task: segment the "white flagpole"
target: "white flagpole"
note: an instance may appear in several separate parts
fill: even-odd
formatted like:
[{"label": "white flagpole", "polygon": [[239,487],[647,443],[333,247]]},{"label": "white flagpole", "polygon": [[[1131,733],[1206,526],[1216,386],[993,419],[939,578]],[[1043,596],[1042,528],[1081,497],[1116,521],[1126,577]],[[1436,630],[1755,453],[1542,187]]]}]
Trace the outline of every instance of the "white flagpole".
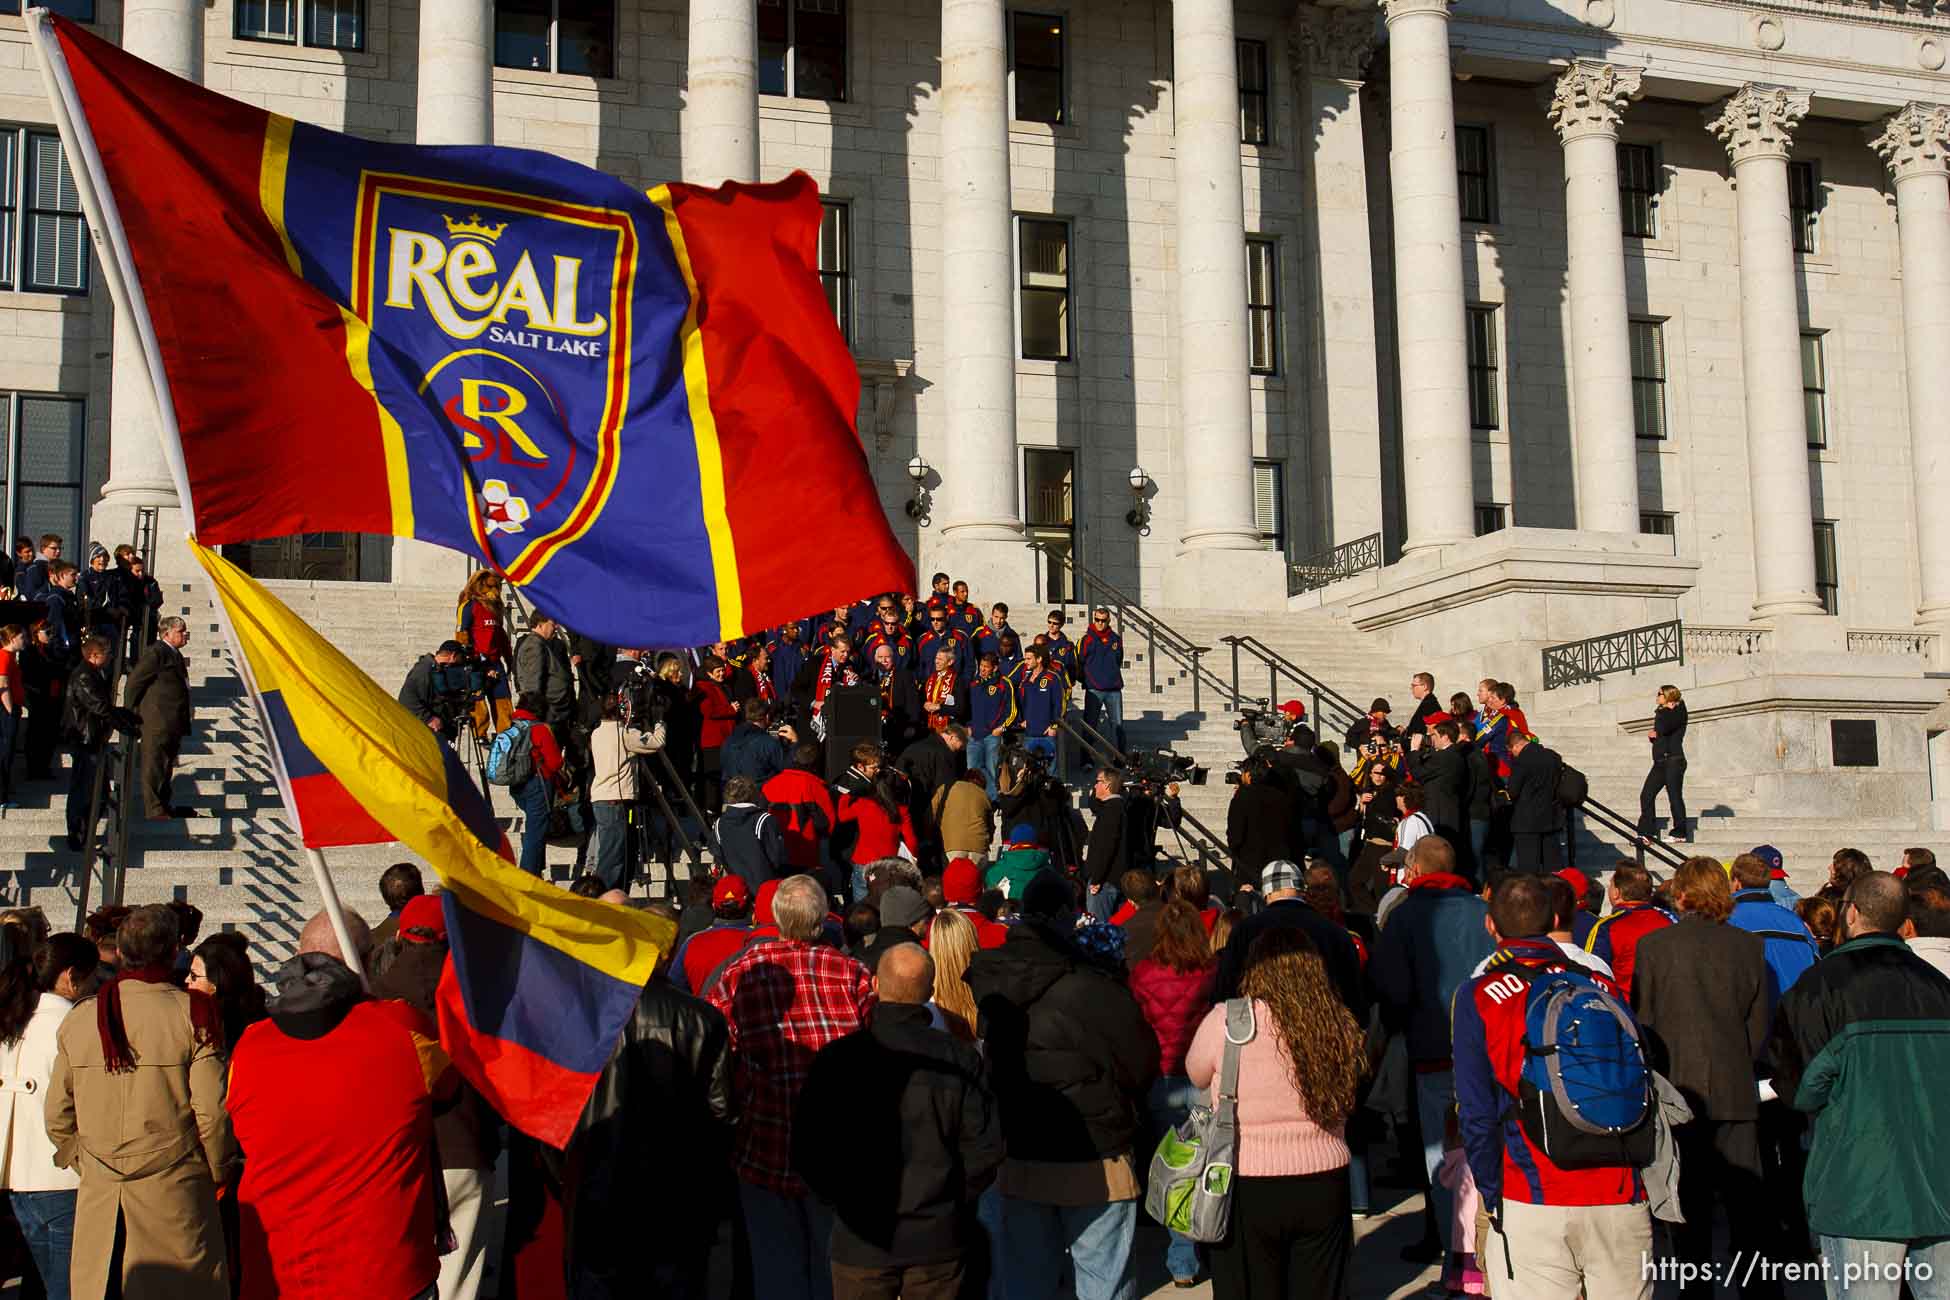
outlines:
[{"label": "white flagpole", "polygon": [[109,185],[90,125],[81,107],[64,54],[50,24],[48,10],[36,6],[26,13],[28,31],[40,59],[42,76],[54,111],[56,126],[68,150],[78,191],[115,311],[126,314],[137,333],[159,418],[160,439],[182,509],[187,535],[195,536],[194,506],[173,401],[159,346],[112,189]]},{"label": "white flagpole", "polygon": [[[81,107],[64,54],[50,24],[47,9],[31,8],[25,17],[59,130],[74,167],[77,188],[115,311],[126,314],[137,334],[156,409],[161,443],[182,510],[187,535],[195,541],[194,504],[167,374],[119,211],[89,123]],[[273,775],[294,830],[302,840],[302,826],[278,744],[248,661],[232,628],[220,592],[213,603],[239,673],[245,683],[272,756]],[[350,938],[343,909],[321,852],[308,848],[304,850],[312,868],[323,905],[348,966],[364,980],[362,964]]]}]

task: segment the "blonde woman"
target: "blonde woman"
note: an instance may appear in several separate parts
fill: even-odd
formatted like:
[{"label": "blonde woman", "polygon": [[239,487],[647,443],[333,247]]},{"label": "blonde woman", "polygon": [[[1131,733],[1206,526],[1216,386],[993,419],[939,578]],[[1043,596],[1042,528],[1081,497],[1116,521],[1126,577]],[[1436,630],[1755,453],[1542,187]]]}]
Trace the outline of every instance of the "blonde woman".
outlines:
[{"label": "blonde woman", "polygon": [[1669,841],[1690,844],[1683,795],[1683,781],[1687,763],[1683,747],[1688,718],[1680,689],[1672,684],[1659,687],[1652,729],[1647,734],[1652,750],[1652,764],[1641,791],[1641,807],[1637,830],[1641,843],[1649,843],[1654,834],[1656,798],[1663,788],[1669,800],[1671,816]]},{"label": "blonde woman", "polygon": [[[1212,1253],[1214,1293],[1221,1300],[1249,1297],[1340,1297],[1345,1293],[1353,1242],[1349,1149],[1343,1133],[1367,1065],[1363,1033],[1335,992],[1318,949],[1302,930],[1283,928],[1263,932],[1253,942],[1240,988],[1251,1001],[1256,1032],[1241,1049],[1238,1080],[1236,1174],[1229,1232]],[[1223,1001],[1202,1020],[1186,1057],[1186,1073],[1194,1087],[1211,1090],[1219,1073],[1227,1038]]]},{"label": "blonde woman", "polygon": [[977,1009],[973,995],[964,979],[964,974],[979,945],[976,927],[965,914],[951,908],[945,908],[934,915],[929,937],[929,951],[935,962],[934,1003],[941,1013],[949,1032],[959,1040],[973,1043],[976,1039]]},{"label": "blonde woman", "polygon": [[471,574],[458,598],[456,640],[488,669],[487,704],[476,706],[475,726],[480,735],[491,734],[509,726],[512,704],[510,691],[512,652],[507,631],[507,615],[501,592],[502,576],[490,569],[480,569]]}]

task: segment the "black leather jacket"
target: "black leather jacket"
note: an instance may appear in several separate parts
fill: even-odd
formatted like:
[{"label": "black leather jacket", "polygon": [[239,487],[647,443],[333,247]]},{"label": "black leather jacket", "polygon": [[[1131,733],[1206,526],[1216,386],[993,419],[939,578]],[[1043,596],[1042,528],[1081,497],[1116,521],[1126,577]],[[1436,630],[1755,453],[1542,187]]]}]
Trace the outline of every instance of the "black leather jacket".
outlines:
[{"label": "black leather jacket", "polygon": [[63,731],[87,750],[100,750],[114,724],[114,708],[105,672],[83,661],[74,670],[69,679],[62,719]]},{"label": "black leather jacket", "polygon": [[545,1152],[563,1190],[565,1253],[571,1293],[581,1298],[641,1295],[644,1223],[658,1223],[666,1242],[690,1242],[696,1250],[709,1251],[714,1226],[728,1209],[734,1189],[729,1171],[732,1119],[728,1033],[724,1018],[708,1004],[656,980],[644,988],[634,1014],[599,1079],[565,1152]]}]

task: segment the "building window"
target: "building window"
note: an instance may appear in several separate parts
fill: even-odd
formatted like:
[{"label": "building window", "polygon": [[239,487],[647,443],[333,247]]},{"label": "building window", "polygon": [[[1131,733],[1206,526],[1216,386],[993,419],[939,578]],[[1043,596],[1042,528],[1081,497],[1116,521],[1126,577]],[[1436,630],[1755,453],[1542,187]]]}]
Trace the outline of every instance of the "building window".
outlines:
[{"label": "building window", "polygon": [[1011,14],[1011,70],[1013,86],[1013,116],[1018,121],[1060,124],[1066,121],[1065,86],[1065,42],[1064,19],[1058,15],[1016,12]]},{"label": "building window", "polygon": [[30,291],[81,294],[88,290],[88,241],[86,224],[72,174],[56,134],[0,126],[0,173],[4,173],[4,192],[0,204],[0,288]]},{"label": "building window", "polygon": [[615,0],[495,0],[495,65],[503,67],[605,78],[614,77],[615,25]]},{"label": "building window", "polygon": [[1499,428],[1497,308],[1492,306],[1466,308],[1467,340],[1467,369],[1469,384],[1469,409],[1472,430],[1494,430]]},{"label": "building window", "polygon": [[1661,177],[1656,150],[1653,146],[1621,143],[1617,147],[1617,164],[1619,179],[1622,228],[1626,236],[1650,239],[1657,238],[1657,206]]},{"label": "building window", "polygon": [[1825,613],[1832,616],[1838,614],[1839,571],[1837,555],[1837,526],[1834,521],[1818,520],[1813,523],[1814,538],[1815,582],[1817,594]]},{"label": "building window", "polygon": [[1261,41],[1240,40],[1236,42],[1240,104],[1240,137],[1243,144],[1264,145],[1270,142],[1270,92],[1266,43]]},{"label": "building window", "polygon": [[304,45],[355,52],[364,50],[364,0],[238,0],[234,12],[234,33],[237,39],[297,45],[302,30]]},{"label": "building window", "polygon": [[1667,376],[1663,342],[1663,325],[1661,321],[1635,319],[1629,322],[1629,340],[1631,359],[1635,433],[1639,438],[1661,440],[1667,437],[1665,390]]},{"label": "building window", "polygon": [[759,80],[761,93],[790,97],[838,102],[846,100],[846,23],[845,0],[760,0],[757,7]]},{"label": "building window", "polygon": [[1249,324],[1250,371],[1259,374],[1275,374],[1278,370],[1279,352],[1277,244],[1271,239],[1249,238],[1246,242],[1247,264],[1247,301]]},{"label": "building window", "polygon": [[1798,161],[1788,163],[1788,183],[1794,251],[1809,255],[1818,251],[1818,228],[1821,194],[1817,165],[1812,161]]},{"label": "building window", "polygon": [[1639,516],[1639,530],[1641,534],[1668,537],[1675,536],[1676,515],[1669,512],[1641,512]]},{"label": "building window", "polygon": [[[95,0],[29,0],[29,5],[38,4],[54,14],[80,22],[91,23],[95,21]],[[22,0],[0,0],[0,14],[18,15],[22,13]]]},{"label": "building window", "polygon": [[1284,463],[1277,461],[1254,461],[1252,479],[1256,523],[1264,548],[1284,554],[1286,548]]},{"label": "building window", "polygon": [[1070,232],[1068,224],[1060,220],[1018,218],[1021,354],[1025,359],[1066,360],[1070,357]]},{"label": "building window", "polygon": [[[18,395],[0,399],[6,429],[0,429],[1,464],[4,468],[6,494],[10,537],[55,532],[71,540],[82,536],[82,482],[85,432],[84,403],[78,398]],[[17,431],[17,438],[3,437]]]},{"label": "building window", "polygon": [[1804,331],[1801,335],[1801,354],[1805,417],[1808,445],[1812,449],[1826,449],[1829,445],[1826,409],[1825,333],[1818,331]]},{"label": "building window", "polygon": [[842,334],[849,344],[853,341],[854,298],[850,246],[850,212],[847,204],[840,202],[824,202],[818,252],[818,270],[826,295]]},{"label": "building window", "polygon": [[1495,221],[1495,187],[1492,130],[1486,126],[1457,126],[1456,137],[1460,208],[1461,219],[1468,222],[1491,223]]},{"label": "building window", "polygon": [[1507,506],[1503,504],[1485,503],[1478,503],[1475,508],[1475,534],[1481,536],[1500,531],[1507,527]]}]

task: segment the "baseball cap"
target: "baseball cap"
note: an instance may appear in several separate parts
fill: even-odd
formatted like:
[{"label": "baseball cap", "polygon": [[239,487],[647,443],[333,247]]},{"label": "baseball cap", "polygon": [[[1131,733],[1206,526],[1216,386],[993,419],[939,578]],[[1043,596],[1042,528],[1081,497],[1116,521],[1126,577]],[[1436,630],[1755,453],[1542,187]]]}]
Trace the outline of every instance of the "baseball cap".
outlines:
[{"label": "baseball cap", "polygon": [[466,648],[460,641],[449,639],[442,642],[436,651],[437,654],[466,654]]},{"label": "baseball cap", "polygon": [[1011,845],[1036,845],[1038,841],[1037,833],[1033,825],[1026,823],[1019,823],[1010,829],[1006,842]]},{"label": "baseball cap", "polygon": [[776,879],[763,882],[757,891],[754,912],[754,918],[758,925],[776,927],[776,921],[773,909],[773,902],[781,881]]},{"label": "baseball cap", "polygon": [[711,894],[711,902],[714,909],[727,905],[742,909],[751,899],[750,889],[746,882],[737,875],[728,874],[716,881]]},{"label": "baseball cap", "polygon": [[1298,864],[1290,860],[1281,859],[1270,862],[1263,868],[1260,880],[1261,893],[1268,894],[1284,890],[1298,890],[1301,886],[1301,870]]},{"label": "baseball cap", "polygon": [[982,891],[982,873],[975,863],[965,858],[954,858],[947,863],[942,878],[942,885],[945,901],[951,904],[973,904]]},{"label": "baseball cap", "polygon": [[437,894],[425,894],[411,898],[401,910],[397,930],[402,941],[424,943],[447,941],[447,930],[443,904]]},{"label": "baseball cap", "polygon": [[1565,881],[1572,889],[1580,903],[1586,896],[1590,886],[1589,878],[1580,870],[1568,867],[1553,873],[1556,877]]},{"label": "baseball cap", "polygon": [[1751,849],[1751,854],[1766,863],[1770,871],[1770,879],[1781,880],[1788,879],[1784,867],[1784,857],[1778,849],[1770,845],[1761,845]]},{"label": "baseball cap", "polygon": [[895,885],[884,892],[879,903],[880,916],[883,926],[909,927],[927,918],[932,913],[926,901],[918,891],[907,885]]},{"label": "baseball cap", "polygon": [[1282,714],[1297,719],[1303,719],[1306,715],[1306,709],[1304,703],[1296,699],[1283,702],[1278,707],[1278,711]]}]

